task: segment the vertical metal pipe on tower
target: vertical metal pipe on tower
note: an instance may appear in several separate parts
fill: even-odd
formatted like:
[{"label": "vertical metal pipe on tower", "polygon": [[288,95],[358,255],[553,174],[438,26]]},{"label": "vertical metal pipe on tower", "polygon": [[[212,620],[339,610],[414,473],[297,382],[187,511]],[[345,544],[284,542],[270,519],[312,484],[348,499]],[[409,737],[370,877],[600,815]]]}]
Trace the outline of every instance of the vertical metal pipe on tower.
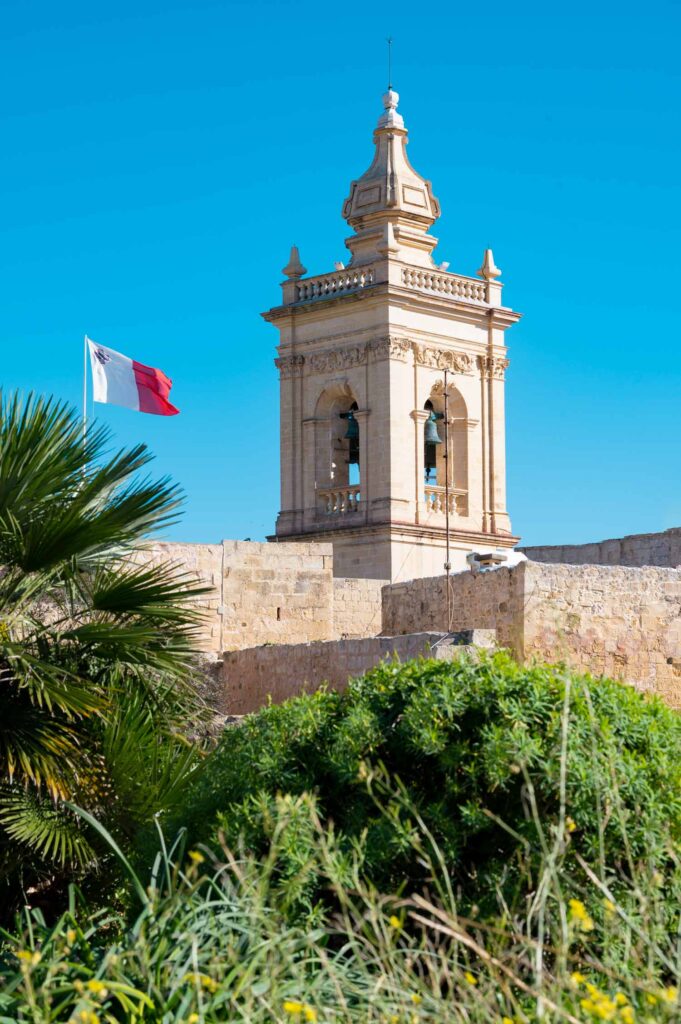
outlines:
[{"label": "vertical metal pipe on tower", "polygon": [[448,385],[448,373],[445,368],[444,375],[444,417],[445,449],[444,453],[445,463],[445,519],[446,541],[446,560],[445,564],[447,605],[447,632],[451,632],[452,626],[451,601],[450,578],[451,565],[450,558],[450,523],[449,518],[450,514],[449,501],[449,448]]}]

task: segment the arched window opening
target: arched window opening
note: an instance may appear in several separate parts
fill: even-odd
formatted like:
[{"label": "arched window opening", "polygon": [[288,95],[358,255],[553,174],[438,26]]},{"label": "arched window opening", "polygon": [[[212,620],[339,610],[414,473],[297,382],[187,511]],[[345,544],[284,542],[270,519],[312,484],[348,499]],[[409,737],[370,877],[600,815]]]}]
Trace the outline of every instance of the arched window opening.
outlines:
[{"label": "arched window opening", "polygon": [[444,456],[444,444],[438,428],[438,421],[444,420],[444,414],[435,410],[432,401],[427,400],[423,408],[430,413],[424,424],[424,460],[425,484],[432,484],[439,483]]}]

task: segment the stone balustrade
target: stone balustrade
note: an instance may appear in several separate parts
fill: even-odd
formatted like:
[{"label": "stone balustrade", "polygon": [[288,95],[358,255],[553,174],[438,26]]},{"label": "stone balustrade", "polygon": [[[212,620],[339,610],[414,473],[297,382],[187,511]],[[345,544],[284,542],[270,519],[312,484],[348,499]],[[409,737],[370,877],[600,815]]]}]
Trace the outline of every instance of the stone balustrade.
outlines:
[{"label": "stone balustrade", "polygon": [[487,303],[487,287],[485,282],[470,278],[449,273],[431,271],[413,267],[402,267],[402,282],[404,286],[415,290],[431,292],[470,302],[481,303]]},{"label": "stone balustrade", "polygon": [[[446,494],[444,486],[434,485],[426,485],[424,493],[424,501],[428,513],[445,516],[446,511]],[[462,489],[449,488],[449,515],[460,515],[465,514],[465,510],[467,491]]]},{"label": "stone balustrade", "polygon": [[372,266],[354,269],[350,268],[296,282],[296,289],[297,301],[309,301],[318,298],[326,298],[338,294],[345,294],[362,289],[373,284],[375,280],[375,272]]},{"label": "stone balustrade", "polygon": [[319,489],[317,493],[320,500],[321,511],[328,515],[345,515],[359,510],[361,498],[360,491],[360,484]]}]

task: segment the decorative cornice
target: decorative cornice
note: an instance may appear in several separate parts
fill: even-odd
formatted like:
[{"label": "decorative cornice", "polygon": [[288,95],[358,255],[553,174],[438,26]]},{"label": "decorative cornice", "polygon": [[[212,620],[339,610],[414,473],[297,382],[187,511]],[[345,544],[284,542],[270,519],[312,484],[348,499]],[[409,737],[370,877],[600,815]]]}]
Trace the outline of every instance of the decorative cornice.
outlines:
[{"label": "decorative cornice", "polygon": [[302,376],[305,359],[304,355],[291,355],[277,358],[274,361],[279,370],[282,379]]},{"label": "decorative cornice", "polygon": [[491,356],[486,355],[482,356],[478,356],[478,364],[481,374],[484,379],[489,379],[504,380],[505,371],[511,362],[506,358],[501,356]]},{"label": "decorative cornice", "polygon": [[472,372],[474,361],[472,356],[468,354],[445,349],[441,349],[413,342],[413,348],[416,361],[418,365],[440,370],[449,370],[454,372],[467,374]]}]

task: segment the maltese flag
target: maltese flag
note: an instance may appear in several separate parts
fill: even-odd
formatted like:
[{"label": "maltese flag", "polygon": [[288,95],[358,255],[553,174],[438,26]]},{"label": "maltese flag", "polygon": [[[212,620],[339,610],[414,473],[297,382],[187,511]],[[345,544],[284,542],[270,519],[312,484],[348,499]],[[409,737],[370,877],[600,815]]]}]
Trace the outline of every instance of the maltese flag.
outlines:
[{"label": "maltese flag", "polygon": [[159,369],[149,367],[87,338],[93,381],[93,397],[95,402],[114,404],[145,413],[168,416],[176,414],[180,411],[167,400],[172,386],[172,381]]}]

